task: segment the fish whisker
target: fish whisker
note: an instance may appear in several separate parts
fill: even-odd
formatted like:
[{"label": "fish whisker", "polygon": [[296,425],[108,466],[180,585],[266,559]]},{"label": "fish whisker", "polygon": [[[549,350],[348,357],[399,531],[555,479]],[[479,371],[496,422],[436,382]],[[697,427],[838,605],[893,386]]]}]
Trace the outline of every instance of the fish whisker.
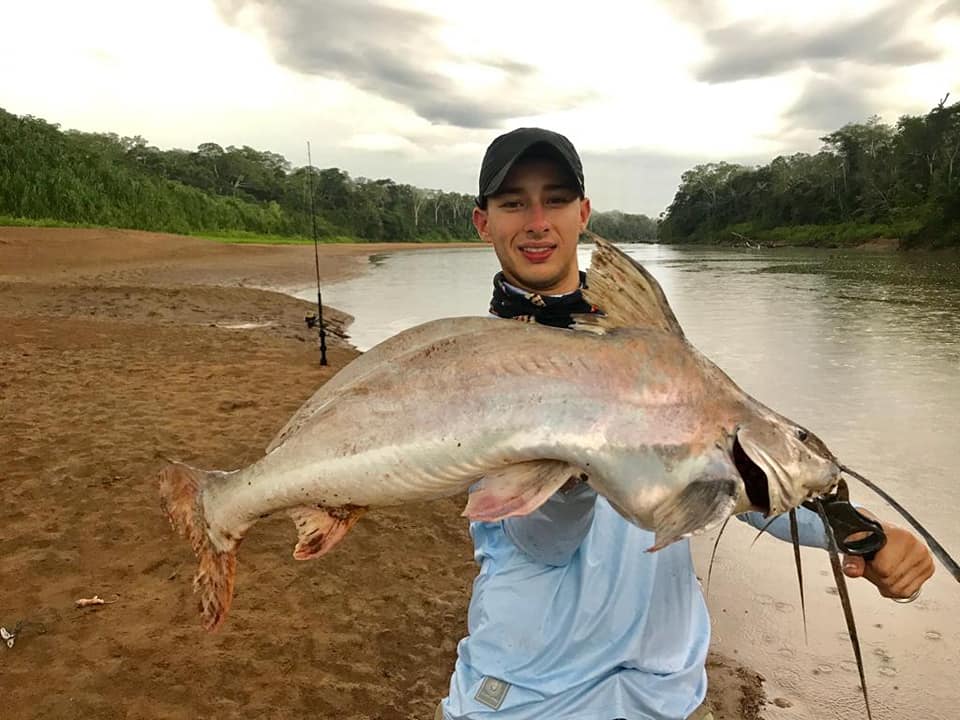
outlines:
[{"label": "fish whisker", "polygon": [[840,470],[858,480],[881,497],[905,519],[906,519],[923,538],[932,552],[956,580],[960,583],[960,566],[930,532],[925,529],[902,505],[874,483],[845,465],[839,464]]},{"label": "fish whisker", "polygon": [[774,516],[762,527],[751,543],[751,549],[762,535],[766,533],[766,532],[770,526],[779,516]]},{"label": "fish whisker", "polygon": [[809,643],[805,606],[805,598],[800,548],[798,523],[795,509],[790,509],[789,514],[791,535],[800,594],[801,610],[804,629],[805,641],[808,645]]},{"label": "fish whisker", "polygon": [[728,516],[724,521],[720,529],[713,545],[708,570],[706,589],[707,596],[709,596],[711,577],[717,551],[720,539],[728,524],[730,517]]},{"label": "fish whisker", "polygon": [[856,660],[862,692],[865,703],[868,720],[872,720],[872,714],[869,701],[860,644],[854,618],[849,594],[842,569],[837,542],[821,501],[817,500],[816,507],[823,523],[828,546],[828,552],[836,586],[840,597],[847,627]]}]

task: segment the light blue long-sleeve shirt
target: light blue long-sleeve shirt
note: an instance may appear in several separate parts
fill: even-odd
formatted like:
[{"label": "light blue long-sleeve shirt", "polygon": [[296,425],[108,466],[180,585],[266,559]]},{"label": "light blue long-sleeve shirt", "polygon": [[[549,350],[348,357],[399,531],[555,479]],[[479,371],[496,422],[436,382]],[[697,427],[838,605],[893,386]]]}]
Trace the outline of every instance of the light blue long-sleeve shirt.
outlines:
[{"label": "light blue long-sleeve shirt", "polygon": [[[689,541],[680,541],[652,554],[645,551],[653,544],[653,534],[628,523],[586,484],[567,494],[557,493],[531,515],[493,523],[474,522],[470,527],[480,571],[474,583],[468,618],[469,635],[458,644],[458,655],[448,695],[442,703],[445,720],[529,720],[549,717],[553,720],[685,720],[702,702],[706,693],[705,662],[710,640],[710,621],[693,565]],[[798,514],[802,544],[825,548],[825,540],[818,516],[802,509]],[[789,541],[789,521],[783,516],[768,528],[769,533]],[[760,529],[767,521],[761,514],[749,513],[737,517]]]}]

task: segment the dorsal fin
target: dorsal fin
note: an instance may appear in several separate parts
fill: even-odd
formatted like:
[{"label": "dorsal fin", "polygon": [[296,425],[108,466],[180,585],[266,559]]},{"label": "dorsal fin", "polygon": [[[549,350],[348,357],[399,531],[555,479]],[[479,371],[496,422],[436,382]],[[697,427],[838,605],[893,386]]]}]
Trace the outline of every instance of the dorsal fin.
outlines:
[{"label": "dorsal fin", "polygon": [[590,231],[585,231],[595,243],[583,296],[591,304],[599,308],[604,315],[576,314],[573,328],[600,334],[618,328],[634,327],[655,328],[683,337],[683,332],[658,282],[648,271],[613,244]]}]

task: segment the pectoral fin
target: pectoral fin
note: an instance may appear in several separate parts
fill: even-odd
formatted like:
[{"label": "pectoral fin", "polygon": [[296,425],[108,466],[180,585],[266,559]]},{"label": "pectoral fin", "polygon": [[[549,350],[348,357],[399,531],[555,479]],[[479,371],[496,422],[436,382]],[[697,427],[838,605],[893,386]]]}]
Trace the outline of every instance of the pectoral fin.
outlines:
[{"label": "pectoral fin", "polygon": [[540,506],[572,477],[580,474],[580,470],[562,461],[542,460],[514,464],[486,473],[475,490],[471,492],[463,515],[473,521],[493,522],[508,517],[528,514]]},{"label": "pectoral fin", "polygon": [[352,527],[366,511],[366,507],[348,506],[327,508],[320,506],[299,506],[288,511],[297,528],[299,540],[293,554],[295,559],[304,560],[315,558],[325,554],[341,541]]}]

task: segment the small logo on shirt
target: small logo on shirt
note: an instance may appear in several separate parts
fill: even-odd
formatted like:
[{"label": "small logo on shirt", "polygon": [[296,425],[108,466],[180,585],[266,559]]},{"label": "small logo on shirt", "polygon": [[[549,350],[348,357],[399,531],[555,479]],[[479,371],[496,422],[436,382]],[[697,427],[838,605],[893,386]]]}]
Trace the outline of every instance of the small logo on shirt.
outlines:
[{"label": "small logo on shirt", "polygon": [[510,684],[496,678],[490,677],[485,677],[482,682],[475,698],[479,702],[495,710],[499,709],[510,687]]}]

